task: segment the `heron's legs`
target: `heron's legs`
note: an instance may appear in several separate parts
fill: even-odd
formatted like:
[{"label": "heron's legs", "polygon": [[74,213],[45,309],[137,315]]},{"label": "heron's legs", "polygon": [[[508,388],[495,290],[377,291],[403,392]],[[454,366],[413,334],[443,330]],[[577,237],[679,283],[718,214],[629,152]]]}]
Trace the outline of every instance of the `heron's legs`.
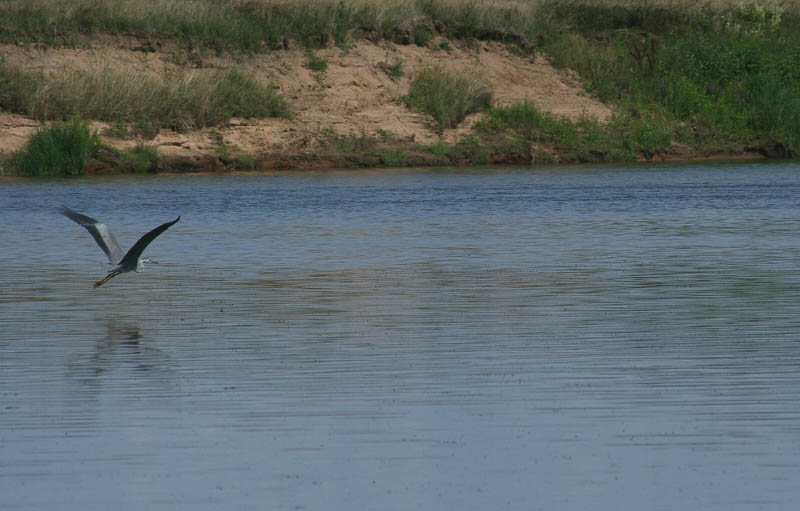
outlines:
[{"label": "heron's legs", "polygon": [[111,271],[110,271],[108,275],[101,280],[95,283],[93,287],[95,288],[99,287],[112,278],[124,272],[121,271],[113,270]]}]

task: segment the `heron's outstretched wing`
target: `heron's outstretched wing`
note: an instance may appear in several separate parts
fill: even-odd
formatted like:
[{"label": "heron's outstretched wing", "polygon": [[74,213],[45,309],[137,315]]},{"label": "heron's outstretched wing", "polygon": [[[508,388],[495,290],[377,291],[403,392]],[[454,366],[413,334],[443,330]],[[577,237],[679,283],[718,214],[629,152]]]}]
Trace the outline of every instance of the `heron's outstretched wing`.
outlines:
[{"label": "heron's outstretched wing", "polygon": [[61,205],[60,213],[69,218],[85,228],[92,236],[108,258],[111,264],[119,264],[123,257],[123,253],[121,249],[107,225],[99,222],[95,219],[72,210]]},{"label": "heron's outstretched wing", "polygon": [[181,217],[180,216],[173,221],[165,223],[155,228],[141,237],[125,255],[119,263],[121,267],[133,269],[137,266],[139,258],[147,246],[158,236],[170,227],[179,221]]}]

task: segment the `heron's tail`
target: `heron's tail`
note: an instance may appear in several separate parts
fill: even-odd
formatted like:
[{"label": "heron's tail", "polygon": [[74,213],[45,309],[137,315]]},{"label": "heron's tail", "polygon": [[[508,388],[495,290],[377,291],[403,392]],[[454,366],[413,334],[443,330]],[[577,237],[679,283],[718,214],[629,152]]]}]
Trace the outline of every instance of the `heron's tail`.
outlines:
[{"label": "heron's tail", "polygon": [[93,287],[95,288],[99,287],[112,278],[124,272],[122,272],[115,270],[113,270],[108,273],[108,275],[101,280],[95,283]]}]

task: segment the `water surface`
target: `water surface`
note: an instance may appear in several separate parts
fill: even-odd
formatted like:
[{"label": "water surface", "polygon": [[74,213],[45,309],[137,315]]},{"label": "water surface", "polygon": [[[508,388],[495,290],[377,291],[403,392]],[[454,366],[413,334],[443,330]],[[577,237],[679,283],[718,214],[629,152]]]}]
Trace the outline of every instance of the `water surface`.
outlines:
[{"label": "water surface", "polygon": [[[0,509],[295,509],[326,510],[789,509],[800,500],[800,223],[800,166],[786,164],[603,168],[359,171],[210,176],[160,176],[0,182]],[[109,268],[88,233],[56,212],[61,203],[108,223],[125,249],[152,227],[182,215],[182,219],[145,251],[160,263],[92,289]]]}]

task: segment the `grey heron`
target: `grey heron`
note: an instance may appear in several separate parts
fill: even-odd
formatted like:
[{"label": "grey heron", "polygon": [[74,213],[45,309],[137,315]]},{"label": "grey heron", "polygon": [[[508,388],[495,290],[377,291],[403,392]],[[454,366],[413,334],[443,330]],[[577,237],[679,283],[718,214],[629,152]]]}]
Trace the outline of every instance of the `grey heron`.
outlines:
[{"label": "grey heron", "polygon": [[99,222],[95,219],[62,206],[60,210],[61,214],[81,225],[88,231],[109,259],[109,263],[116,267],[109,271],[107,276],[93,285],[95,289],[119,274],[134,271],[138,273],[142,271],[145,263],[155,263],[148,258],[141,258],[143,251],[154,239],[180,220],[180,216],[173,221],[162,224],[145,234],[124,254],[107,225]]}]

